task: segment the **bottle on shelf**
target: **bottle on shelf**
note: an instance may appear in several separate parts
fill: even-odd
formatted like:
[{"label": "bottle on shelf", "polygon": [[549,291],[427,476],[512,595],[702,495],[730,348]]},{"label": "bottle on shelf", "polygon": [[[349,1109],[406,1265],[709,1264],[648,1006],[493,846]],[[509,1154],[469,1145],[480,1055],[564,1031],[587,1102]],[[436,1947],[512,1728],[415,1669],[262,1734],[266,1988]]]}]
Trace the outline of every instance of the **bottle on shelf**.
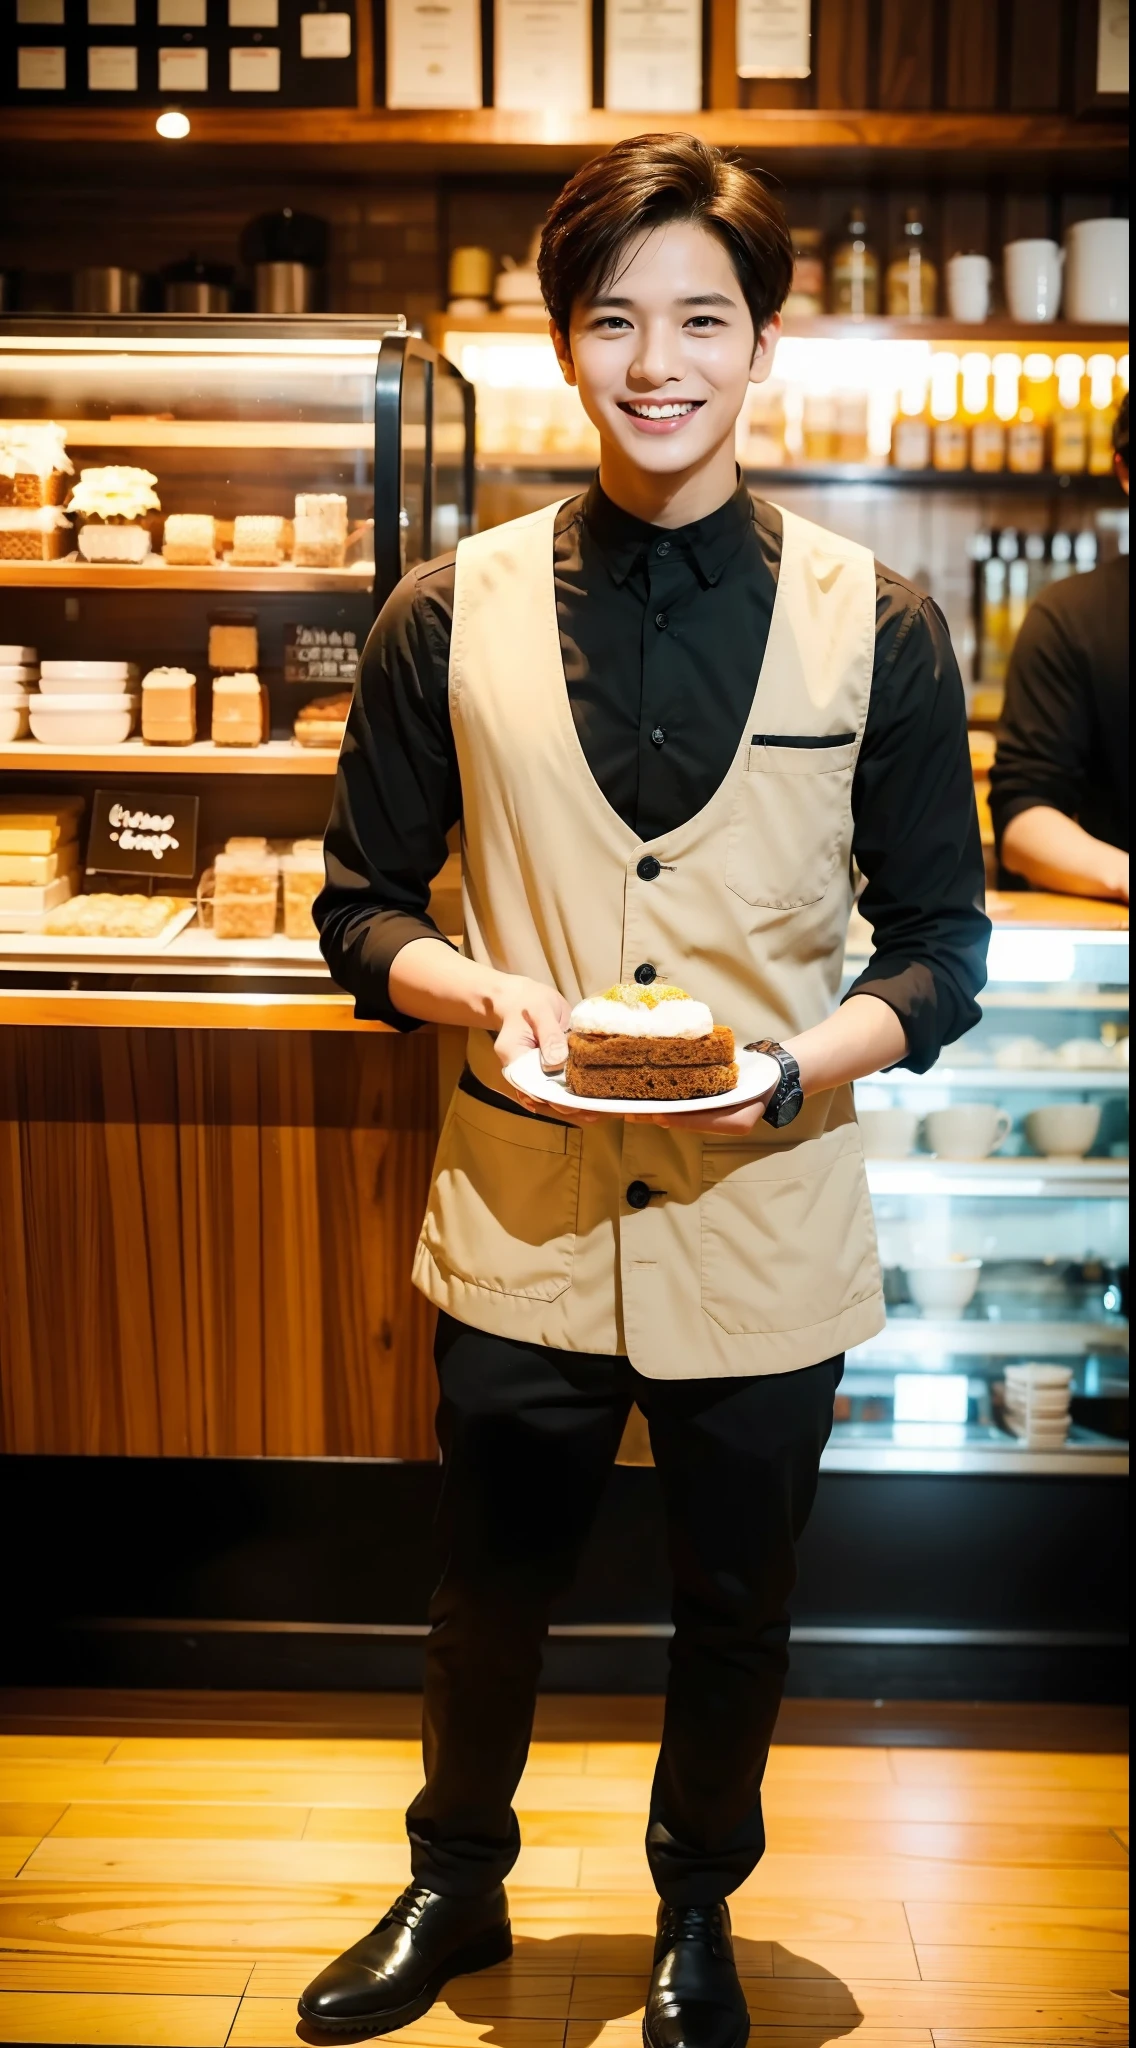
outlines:
[{"label": "bottle on shelf", "polygon": [[1006,628],[1005,663],[1008,664],[1009,656],[1025,618],[1030,600],[1030,563],[1016,533],[1012,530],[1008,530],[999,537],[999,553],[1007,565]]},{"label": "bottle on shelf", "polygon": [[925,229],[921,208],[911,207],[907,209],[899,246],[888,265],[886,276],[886,304],[888,316],[900,318],[925,319],[936,315],[938,301],[938,268],[927,255]]},{"label": "bottle on shelf", "polygon": [[1050,581],[1062,580],[1074,572],[1073,557],[1073,537],[1068,531],[1058,530],[1051,535],[1049,544],[1050,564]]},{"label": "bottle on shelf", "polygon": [[869,453],[869,395],[864,390],[845,390],[837,393],[835,404],[835,454],[838,462],[856,465],[866,464]]},{"label": "bottle on shelf", "polygon": [[960,401],[960,369],[958,355],[948,351],[937,351],[932,357],[930,387],[932,466],[940,472],[962,472],[967,468],[969,436]]},{"label": "bottle on shelf", "polygon": [[1037,474],[1045,470],[1051,424],[1056,405],[1056,380],[1051,357],[1039,352],[1034,352],[1024,357],[1018,411],[1008,430],[1007,455],[1009,470],[1019,474]]},{"label": "bottle on shelf", "polygon": [[1109,475],[1113,466],[1112,431],[1114,412],[1114,390],[1117,366],[1113,356],[1099,353],[1089,358],[1087,366],[1089,387],[1088,472],[1093,475]]},{"label": "bottle on shelf", "polygon": [[1098,542],[1096,532],[1091,528],[1086,528],[1075,535],[1073,545],[1073,554],[1076,573],[1086,573],[1096,568],[1098,557]]},{"label": "bottle on shelf", "polygon": [[825,287],[823,246],[824,238],[822,229],[811,227],[792,227],[790,231],[793,247],[794,262],[790,291],[782,310],[787,318],[808,318],[822,315],[825,309]]},{"label": "bottle on shelf", "polygon": [[[995,474],[1004,470],[1006,461],[1006,401],[1008,396],[1011,418],[1017,409],[1018,362],[1017,356],[991,359],[983,352],[973,351],[962,357],[963,413],[969,427],[971,469],[980,474]],[[1008,360],[1013,366],[1013,392],[1005,393],[1006,370],[999,377],[997,365]]]},{"label": "bottle on shelf", "polygon": [[1066,352],[1056,359],[1057,399],[1052,428],[1052,467],[1058,474],[1081,474],[1087,469],[1089,442],[1089,414],[1085,401],[1085,359],[1079,355]]},{"label": "bottle on shelf", "polygon": [[1007,562],[993,549],[981,565],[981,599],[979,629],[979,673],[982,684],[989,688],[1000,688],[1004,685],[1008,655]]},{"label": "bottle on shelf", "polygon": [[1027,604],[1032,603],[1049,582],[1048,548],[1045,534],[1032,532],[1025,536],[1023,551],[1026,565],[1026,594]]},{"label": "bottle on shelf", "polygon": [[836,455],[836,399],[831,393],[805,392],[803,402],[802,424],[804,460],[808,463],[821,465],[833,462]]},{"label": "bottle on shelf", "polygon": [[908,380],[900,389],[897,412],[892,426],[891,455],[892,466],[903,471],[920,471],[929,467],[931,459],[931,426],[929,396],[929,379],[921,372]]},{"label": "bottle on shelf", "polygon": [[868,226],[862,207],[856,204],[850,211],[841,239],[833,249],[829,269],[829,307],[832,312],[859,319],[879,314],[880,260],[868,240]]}]

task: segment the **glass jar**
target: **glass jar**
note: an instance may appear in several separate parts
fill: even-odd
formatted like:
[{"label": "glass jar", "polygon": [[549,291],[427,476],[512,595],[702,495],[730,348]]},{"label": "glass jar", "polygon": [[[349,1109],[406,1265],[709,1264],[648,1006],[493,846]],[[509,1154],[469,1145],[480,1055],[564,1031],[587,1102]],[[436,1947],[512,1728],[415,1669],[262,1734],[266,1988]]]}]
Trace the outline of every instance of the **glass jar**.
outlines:
[{"label": "glass jar", "polygon": [[831,312],[855,318],[869,317],[879,313],[880,260],[869,242],[867,224],[862,211],[853,207],[846,222],[842,239],[833,250],[829,270],[829,304]]},{"label": "glass jar", "polygon": [[794,262],[790,291],[782,310],[790,318],[807,318],[823,315],[825,286],[822,230],[810,227],[792,227],[790,231],[793,246]]},{"label": "glass jar", "polygon": [[924,319],[936,315],[938,300],[938,270],[925,253],[925,229],[919,208],[908,208],[906,215],[900,245],[888,266],[886,278],[887,313],[890,317]]},{"label": "glass jar", "polygon": [[250,844],[236,849],[227,848],[215,858],[213,884],[213,931],[218,940],[262,939],[272,937],[276,928],[279,863],[276,853]]},{"label": "glass jar", "polygon": [[317,839],[295,841],[289,853],[282,856],[280,862],[283,890],[283,923],[285,936],[290,939],[312,941],[317,937],[312,915],[312,907],[324,884],[325,877],[322,842]]}]

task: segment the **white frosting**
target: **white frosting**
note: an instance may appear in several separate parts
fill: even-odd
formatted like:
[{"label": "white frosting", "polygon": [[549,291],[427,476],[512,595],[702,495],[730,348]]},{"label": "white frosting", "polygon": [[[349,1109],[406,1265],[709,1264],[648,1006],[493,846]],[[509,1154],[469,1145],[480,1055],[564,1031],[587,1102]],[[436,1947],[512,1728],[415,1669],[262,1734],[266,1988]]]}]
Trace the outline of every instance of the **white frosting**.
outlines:
[{"label": "white frosting", "polygon": [[570,1028],[577,1031],[618,1035],[694,1039],[705,1037],[715,1029],[712,1014],[708,1006],[691,998],[661,1001],[652,1008],[640,1004],[632,1005],[598,996],[582,1000],[571,1012]]}]

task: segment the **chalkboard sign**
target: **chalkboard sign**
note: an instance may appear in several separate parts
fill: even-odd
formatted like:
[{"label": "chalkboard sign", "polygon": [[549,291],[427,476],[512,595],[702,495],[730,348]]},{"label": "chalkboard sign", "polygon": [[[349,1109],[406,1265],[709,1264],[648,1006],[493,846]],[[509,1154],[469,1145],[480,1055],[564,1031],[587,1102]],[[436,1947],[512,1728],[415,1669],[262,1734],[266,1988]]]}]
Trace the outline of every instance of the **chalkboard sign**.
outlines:
[{"label": "chalkboard sign", "polygon": [[192,879],[195,874],[199,797],[132,790],[126,793],[101,790],[95,791],[85,873],[143,875],[153,880]]}]

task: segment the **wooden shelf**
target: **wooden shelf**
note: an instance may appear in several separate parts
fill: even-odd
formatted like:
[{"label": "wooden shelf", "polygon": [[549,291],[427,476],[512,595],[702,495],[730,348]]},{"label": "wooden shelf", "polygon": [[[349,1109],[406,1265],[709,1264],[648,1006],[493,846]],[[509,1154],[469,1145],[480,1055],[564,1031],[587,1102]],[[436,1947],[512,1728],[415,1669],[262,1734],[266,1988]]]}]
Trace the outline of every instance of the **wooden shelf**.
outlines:
[{"label": "wooden shelf", "polygon": [[332,777],[337,769],[337,748],[307,748],[288,740],[272,740],[256,748],[217,747],[209,740],[185,748],[148,745],[138,738],[112,747],[64,747],[45,745],[33,740],[17,741],[0,746],[0,772],[71,773],[107,772],[128,776],[277,775]]},{"label": "wooden shelf", "polygon": [[389,1025],[355,1019],[353,998],[335,990],[308,994],[259,994],[242,991],[200,994],[187,991],[69,990],[2,987],[0,991],[0,1026],[14,1025],[243,1030],[336,1031],[383,1033],[393,1030]]},{"label": "wooden shelf", "polygon": [[[765,492],[800,486],[832,487],[863,486],[949,491],[977,495],[1007,492],[1037,497],[1063,493],[1115,499],[1119,492],[1113,476],[1062,475],[1048,470],[1031,476],[1008,472],[943,472],[932,469],[910,471],[879,465],[830,464],[826,465],[788,464],[777,467],[758,467],[742,463],[746,483]],[[518,477],[526,481],[575,482],[590,480],[597,466],[598,457],[522,454],[478,456],[476,467],[478,479]]]},{"label": "wooden shelf", "polygon": [[[945,316],[920,320],[881,316],[859,319],[837,313],[810,317],[786,317],[782,331],[783,337],[843,340],[923,340],[935,343],[1014,343],[1026,351],[1061,346],[1082,349],[1128,347],[1130,329],[1125,325],[1088,325],[1064,321],[1033,325],[998,315],[982,323],[962,323]],[[510,316],[502,314],[463,319],[442,313],[429,316],[430,339],[440,349],[446,336],[537,337],[548,344],[547,317],[538,315]]]},{"label": "wooden shelf", "polygon": [[162,142],[155,134],[156,109],[54,106],[4,109],[4,141],[9,145],[43,144],[52,150],[97,144],[132,150],[144,144],[166,165],[181,165],[206,149],[229,157],[249,147],[280,147],[294,163],[298,152],[319,158],[329,149],[358,152],[359,165],[372,170],[388,160],[406,171],[460,167],[559,170],[645,127],[690,131],[715,144],[773,160],[783,157],[844,160],[859,169],[861,161],[898,156],[932,167],[967,157],[969,173],[998,165],[1020,169],[1027,160],[1043,172],[1065,157],[1099,165],[1102,175],[1124,159],[1129,140],[1123,119],[1077,122],[1052,114],[718,109],[665,118],[597,109],[584,112],[418,111],[295,108],[233,109],[219,106],[190,109],[191,135],[179,143]]},{"label": "wooden shelf", "polygon": [[302,594],[348,592],[365,595],[373,589],[374,565],[369,563],[340,569],[298,568],[287,565],[275,568],[235,568],[222,564],[215,566],[169,566],[157,555],[150,558],[152,565],[92,564],[75,557],[48,563],[0,561],[0,588],[138,589],[154,592],[192,591]]}]

